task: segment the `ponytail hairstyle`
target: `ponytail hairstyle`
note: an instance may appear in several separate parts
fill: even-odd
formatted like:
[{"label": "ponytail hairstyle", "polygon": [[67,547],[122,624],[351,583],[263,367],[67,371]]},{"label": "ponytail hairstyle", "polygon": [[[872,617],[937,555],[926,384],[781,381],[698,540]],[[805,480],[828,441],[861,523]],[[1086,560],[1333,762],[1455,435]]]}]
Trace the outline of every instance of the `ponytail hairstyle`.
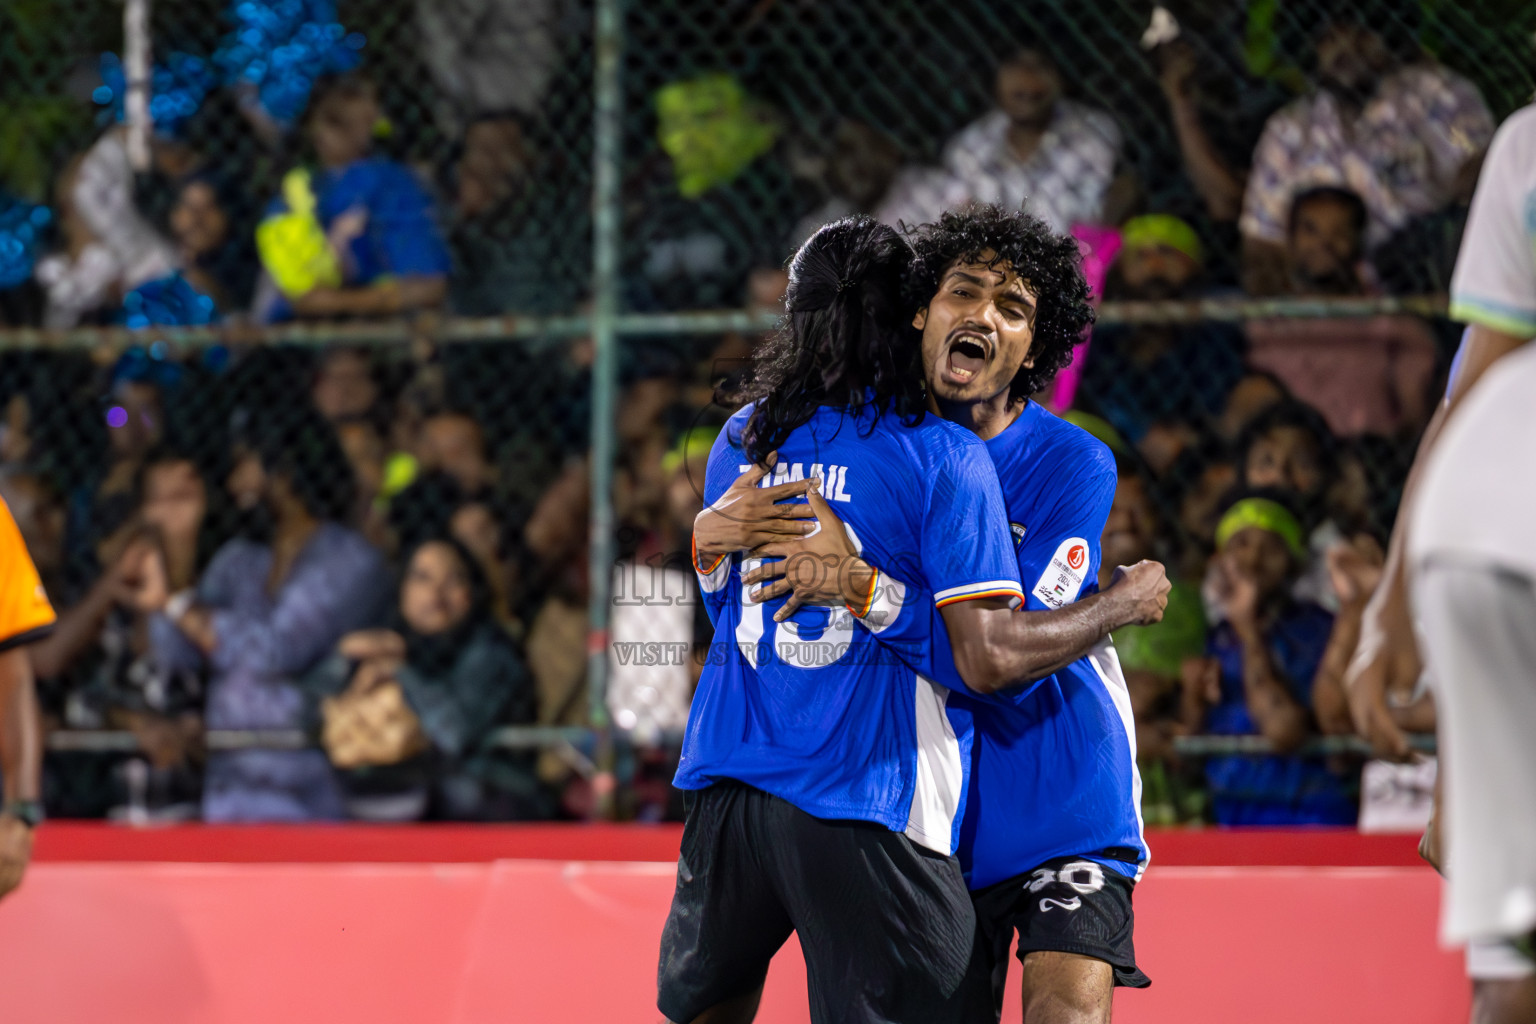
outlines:
[{"label": "ponytail hairstyle", "polygon": [[920,421],[925,410],[920,334],[912,326],[902,287],[913,255],[908,245],[893,229],[865,215],[825,224],[801,246],[790,262],[785,318],[779,330],[760,346],[739,396],[756,404],[742,432],[741,443],[749,458],[759,463],[823,405],[858,412],[871,403],[879,415],[893,411],[911,426]]}]

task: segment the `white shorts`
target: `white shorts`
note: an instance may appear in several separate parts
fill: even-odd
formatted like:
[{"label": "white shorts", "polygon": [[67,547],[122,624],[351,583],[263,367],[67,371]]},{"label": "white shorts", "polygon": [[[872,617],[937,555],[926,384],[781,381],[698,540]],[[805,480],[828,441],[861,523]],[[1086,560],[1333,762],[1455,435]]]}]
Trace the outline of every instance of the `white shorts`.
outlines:
[{"label": "white shorts", "polygon": [[1474,940],[1468,943],[1466,951],[1466,966],[1468,977],[1474,981],[1517,981],[1536,974],[1536,963],[1509,942],[1490,940]]},{"label": "white shorts", "polygon": [[1536,930],[1536,589],[1528,577],[1471,557],[1430,554],[1420,560],[1413,578],[1413,597],[1436,687],[1441,769],[1444,774],[1443,840],[1447,881],[1441,931],[1447,943],[1522,938]]}]

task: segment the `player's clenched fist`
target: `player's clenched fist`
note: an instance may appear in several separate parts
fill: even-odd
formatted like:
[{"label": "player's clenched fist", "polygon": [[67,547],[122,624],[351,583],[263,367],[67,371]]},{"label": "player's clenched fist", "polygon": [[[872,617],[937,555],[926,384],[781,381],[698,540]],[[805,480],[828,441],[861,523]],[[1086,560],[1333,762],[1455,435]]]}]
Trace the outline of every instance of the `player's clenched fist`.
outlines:
[{"label": "player's clenched fist", "polygon": [[776,453],[770,453],[764,465],[754,466],[736,480],[716,502],[702,510],[695,520],[694,539],[697,555],[713,557],[755,548],[771,542],[801,537],[815,528],[814,513],[805,503],[777,504],[787,499],[803,496],[815,483],[810,480],[800,480],[762,488],[760,483],[776,463]]},{"label": "player's clenched fist", "polygon": [[1105,592],[1123,604],[1123,614],[1119,617],[1126,625],[1149,625],[1161,621],[1167,605],[1171,584],[1162,563],[1150,560],[1142,560],[1130,566],[1117,567]]}]

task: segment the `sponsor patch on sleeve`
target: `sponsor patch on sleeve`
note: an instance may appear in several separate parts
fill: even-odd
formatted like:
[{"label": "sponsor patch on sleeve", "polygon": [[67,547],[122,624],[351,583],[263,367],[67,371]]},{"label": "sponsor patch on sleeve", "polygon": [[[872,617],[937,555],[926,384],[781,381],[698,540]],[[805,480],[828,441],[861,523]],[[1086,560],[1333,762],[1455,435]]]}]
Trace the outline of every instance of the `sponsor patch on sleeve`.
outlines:
[{"label": "sponsor patch on sleeve", "polygon": [[1075,537],[1064,540],[1057,548],[1044,572],[1032,590],[1033,595],[1050,608],[1057,609],[1076,600],[1084,584],[1089,566],[1089,547],[1084,539]]}]

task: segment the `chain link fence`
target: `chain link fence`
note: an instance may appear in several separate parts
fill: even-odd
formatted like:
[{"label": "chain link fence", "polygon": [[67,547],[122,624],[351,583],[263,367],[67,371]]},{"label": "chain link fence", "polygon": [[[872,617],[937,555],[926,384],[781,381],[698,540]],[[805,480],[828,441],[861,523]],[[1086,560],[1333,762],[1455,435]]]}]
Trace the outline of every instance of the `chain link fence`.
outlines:
[{"label": "chain link fence", "polygon": [[[64,625],[37,655],[50,729],[49,800],[56,813],[389,818],[672,813],[669,764],[708,633],[690,600],[638,601],[637,594],[690,594],[685,552],[704,438],[725,419],[712,391],[776,322],[786,257],[820,222],[860,211],[911,226],[970,198],[1024,205],[1080,241],[1101,304],[1099,325],[1047,402],[1102,438],[1121,456],[1123,509],[1141,525],[1106,538],[1105,562],[1159,556],[1183,582],[1187,615],[1155,641],[1124,643],[1146,675],[1144,747],[1174,750],[1182,657],[1207,653],[1205,577],[1217,517],[1245,485],[1288,489],[1317,550],[1296,594],[1338,607],[1322,551],[1386,540],[1406,470],[1460,332],[1440,315],[1471,181],[1492,125],[1531,97],[1536,12],[1515,0],[1099,4],[1090,14],[1059,4],[675,0],[622,6],[578,0],[163,0],[148,5],[150,161],[135,169],[123,115],[133,85],[121,0],[16,0],[0,10],[0,490],[20,522]],[[1319,84],[1365,125],[1378,162],[1365,178],[1263,141],[1277,111],[1315,117]],[[166,606],[215,607],[213,647],[163,623]],[[644,642],[675,646],[678,656],[636,655]]]}]

